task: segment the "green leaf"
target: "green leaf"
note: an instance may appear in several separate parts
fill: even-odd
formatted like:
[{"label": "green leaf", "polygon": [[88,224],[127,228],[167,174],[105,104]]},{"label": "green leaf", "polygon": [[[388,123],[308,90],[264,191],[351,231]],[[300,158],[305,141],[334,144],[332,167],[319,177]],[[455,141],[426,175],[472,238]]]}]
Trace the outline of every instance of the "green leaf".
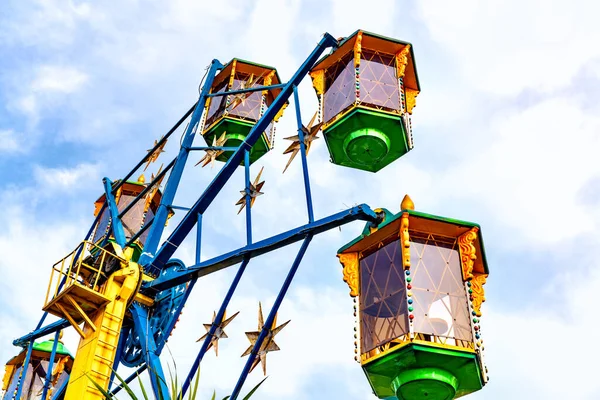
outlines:
[{"label": "green leaf", "polygon": [[137,376],[141,390],[145,400],[149,400],[149,399],[144,386],[140,377],[138,373]]},{"label": "green leaf", "polygon": [[86,375],[88,378],[96,388],[96,389],[100,391],[105,398],[107,400],[112,400],[116,398],[108,392],[94,380],[86,373]]},{"label": "green leaf", "polygon": [[268,377],[266,377],[254,387],[243,399],[244,400],[248,400],[255,392],[264,382]]},{"label": "green leaf", "polygon": [[[194,386],[193,390],[190,393],[189,400],[194,400],[196,399],[199,381],[200,375],[200,369],[198,369],[196,375]],[[215,400],[216,393],[213,393],[213,399],[211,400]]]},{"label": "green leaf", "polygon": [[121,376],[116,373],[116,371],[114,371],[115,376],[121,383],[123,387],[128,394],[131,398],[133,400],[138,400],[137,396],[134,393],[128,385],[122,378]]},{"label": "green leaf", "polygon": [[213,394],[211,400],[215,400],[216,398],[216,391],[213,391]]}]

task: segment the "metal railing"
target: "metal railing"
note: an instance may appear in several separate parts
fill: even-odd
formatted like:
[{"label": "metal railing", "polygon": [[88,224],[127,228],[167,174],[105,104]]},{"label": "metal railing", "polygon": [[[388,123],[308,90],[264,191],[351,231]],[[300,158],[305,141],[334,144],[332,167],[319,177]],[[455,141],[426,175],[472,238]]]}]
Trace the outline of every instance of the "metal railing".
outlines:
[{"label": "metal railing", "polygon": [[90,241],[83,241],[70,253],[53,265],[49,283],[44,304],[48,305],[56,296],[76,283],[95,291],[99,291],[99,286],[103,283],[108,276],[107,266],[110,267],[116,262],[120,263],[126,261],[113,253],[105,249]]}]

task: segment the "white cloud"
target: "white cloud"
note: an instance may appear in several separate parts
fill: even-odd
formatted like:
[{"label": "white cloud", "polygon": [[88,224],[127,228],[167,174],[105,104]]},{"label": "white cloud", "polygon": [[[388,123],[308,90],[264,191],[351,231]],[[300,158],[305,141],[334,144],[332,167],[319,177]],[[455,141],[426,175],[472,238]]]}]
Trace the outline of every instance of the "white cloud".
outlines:
[{"label": "white cloud", "polygon": [[81,71],[73,67],[49,66],[42,66],[39,69],[36,77],[31,84],[32,90],[36,92],[40,91],[65,93],[66,94],[73,93],[81,89],[81,88],[89,79],[88,75]]},{"label": "white cloud", "polygon": [[600,31],[594,17],[599,11],[597,4],[584,1],[572,1],[567,8],[564,3],[556,0],[540,2],[536,1],[507,1],[481,2],[474,0],[463,0],[448,2],[441,0],[428,0],[418,3],[420,17],[426,25],[433,39],[439,42],[453,58],[455,65],[460,66],[466,79],[473,82],[476,87],[496,94],[511,95],[516,94],[527,88],[543,91],[550,91],[567,86],[586,63],[600,56],[597,43],[600,38]]},{"label": "white cloud", "polygon": [[17,152],[21,150],[21,146],[17,137],[17,133],[12,130],[0,130],[0,153],[4,152],[7,153],[12,153]]},{"label": "white cloud", "polygon": [[86,187],[91,183],[99,185],[99,166],[95,164],[80,164],[73,168],[52,168],[39,166],[35,166],[34,171],[34,176],[36,181],[47,190],[54,190],[63,191],[66,189],[72,190],[82,186]]}]

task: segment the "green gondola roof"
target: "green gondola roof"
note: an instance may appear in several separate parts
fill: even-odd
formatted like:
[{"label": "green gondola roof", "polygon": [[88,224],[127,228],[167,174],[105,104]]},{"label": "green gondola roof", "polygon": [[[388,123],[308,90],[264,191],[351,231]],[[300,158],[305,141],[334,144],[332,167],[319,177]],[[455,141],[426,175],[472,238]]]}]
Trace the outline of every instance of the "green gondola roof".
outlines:
[{"label": "green gondola roof", "polygon": [[[35,342],[33,346],[33,350],[41,351],[51,353],[54,343],[53,339],[39,343]],[[71,353],[68,350],[64,345],[64,344],[59,341],[56,350],[56,354],[64,355],[68,355],[72,357]]]},{"label": "green gondola roof", "polygon": [[[430,220],[449,224],[461,227],[469,228],[478,227],[478,236],[481,247],[481,259],[485,273],[489,273],[481,229],[480,225],[475,223],[456,219],[438,216],[413,210],[402,210],[395,215],[386,209],[381,209],[386,215],[384,221],[377,227],[378,231],[387,226],[399,220],[404,213],[408,214],[415,217]],[[370,235],[371,224],[367,223],[361,235],[351,241],[339,249],[337,253],[340,254],[344,252]]]}]

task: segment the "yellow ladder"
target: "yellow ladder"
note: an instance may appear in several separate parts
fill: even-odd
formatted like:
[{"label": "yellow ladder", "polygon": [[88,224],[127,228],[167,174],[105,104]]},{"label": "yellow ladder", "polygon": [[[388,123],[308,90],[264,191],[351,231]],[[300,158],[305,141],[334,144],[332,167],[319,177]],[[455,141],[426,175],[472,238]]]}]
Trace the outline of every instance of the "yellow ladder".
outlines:
[{"label": "yellow ladder", "polygon": [[109,299],[108,303],[90,315],[83,328],[81,338],[64,400],[105,400],[103,396],[94,383],[107,390],[117,349],[121,327],[129,301],[135,295],[141,275],[139,265],[130,261],[127,266],[111,275],[104,286],[103,295]]}]

